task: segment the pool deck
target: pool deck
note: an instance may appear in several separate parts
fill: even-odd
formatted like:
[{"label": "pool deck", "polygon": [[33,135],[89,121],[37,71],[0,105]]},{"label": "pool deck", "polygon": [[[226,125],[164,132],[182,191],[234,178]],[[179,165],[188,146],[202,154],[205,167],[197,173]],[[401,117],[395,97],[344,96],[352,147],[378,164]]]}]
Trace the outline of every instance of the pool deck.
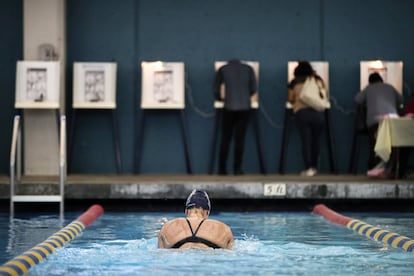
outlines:
[{"label": "pool deck", "polygon": [[[199,188],[207,190],[211,197],[223,199],[269,199],[273,198],[286,199],[405,199],[414,200],[414,179],[411,175],[408,179],[397,180],[391,179],[372,179],[362,175],[319,175],[312,177],[303,177],[296,175],[253,175],[231,176],[203,175],[79,175],[71,175],[67,176],[65,187],[65,199],[116,199],[120,200],[127,199],[184,199],[192,189]],[[16,185],[16,194],[50,194],[58,191],[58,176],[23,176],[20,183]],[[10,197],[9,182],[9,176],[0,176],[0,199],[6,200]]]}]

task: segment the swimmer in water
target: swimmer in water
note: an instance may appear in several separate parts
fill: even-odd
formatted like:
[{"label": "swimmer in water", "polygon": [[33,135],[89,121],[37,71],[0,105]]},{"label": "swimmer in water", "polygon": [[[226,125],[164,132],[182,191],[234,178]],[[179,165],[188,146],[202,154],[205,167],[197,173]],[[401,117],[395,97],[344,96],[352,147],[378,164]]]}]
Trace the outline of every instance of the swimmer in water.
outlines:
[{"label": "swimmer in water", "polygon": [[158,238],[158,248],[219,248],[232,249],[234,242],[234,237],[229,226],[228,226],[222,222],[208,218],[211,207],[208,195],[205,191],[194,189],[187,199],[185,209],[186,218],[178,218],[165,223],[160,231]]}]

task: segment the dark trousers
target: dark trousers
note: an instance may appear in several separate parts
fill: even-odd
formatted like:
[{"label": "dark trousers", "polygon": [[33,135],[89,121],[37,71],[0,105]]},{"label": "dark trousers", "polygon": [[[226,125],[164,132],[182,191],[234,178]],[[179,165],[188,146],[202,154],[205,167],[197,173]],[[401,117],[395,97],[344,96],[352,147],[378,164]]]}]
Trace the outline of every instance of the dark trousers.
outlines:
[{"label": "dark trousers", "polygon": [[412,147],[401,147],[397,150],[399,150],[399,160],[398,177],[401,178],[406,178],[407,176],[408,162],[409,164],[410,155],[412,151]]},{"label": "dark trousers", "polygon": [[234,134],[234,173],[241,173],[242,169],[242,165],[244,149],[244,143],[249,119],[250,111],[230,111],[224,109],[222,113],[221,141],[219,157],[219,174],[226,174],[227,172],[226,167],[228,154],[230,145],[233,136]]},{"label": "dark trousers", "polygon": [[381,159],[377,156],[376,155],[375,151],[376,137],[377,139],[378,124],[376,124],[369,127],[368,128],[368,137],[369,149],[368,166],[368,170],[372,169],[373,168],[379,163],[381,162]]},{"label": "dark trousers", "polygon": [[324,125],[324,121],[323,112],[319,112],[311,108],[305,108],[301,109],[295,113],[295,118],[299,131],[302,143],[302,152],[304,163],[306,169],[313,168],[317,168],[318,163],[319,159],[320,149],[320,139],[323,129]]}]

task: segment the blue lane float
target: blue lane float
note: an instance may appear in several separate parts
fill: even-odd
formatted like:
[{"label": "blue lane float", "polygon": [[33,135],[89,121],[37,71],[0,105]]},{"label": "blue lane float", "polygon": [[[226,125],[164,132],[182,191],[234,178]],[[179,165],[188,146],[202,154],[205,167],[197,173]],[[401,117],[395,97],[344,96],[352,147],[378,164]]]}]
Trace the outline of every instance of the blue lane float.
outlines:
[{"label": "blue lane float", "polygon": [[93,205],[85,212],[74,221],[51,236],[43,242],[36,245],[36,246],[20,255],[7,262],[0,267],[0,276],[19,276],[27,273],[31,267],[41,262],[58,249],[64,246],[68,242],[73,239],[83,231],[87,227],[93,223],[104,211],[101,205]]},{"label": "blue lane float", "polygon": [[379,228],[371,225],[359,220],[344,216],[335,212],[322,204],[319,204],[314,207],[313,212],[314,213],[322,216],[329,221],[346,227],[352,230],[373,240],[382,242],[387,244],[395,248],[399,248],[404,250],[408,252],[414,252],[414,240],[408,237]]}]

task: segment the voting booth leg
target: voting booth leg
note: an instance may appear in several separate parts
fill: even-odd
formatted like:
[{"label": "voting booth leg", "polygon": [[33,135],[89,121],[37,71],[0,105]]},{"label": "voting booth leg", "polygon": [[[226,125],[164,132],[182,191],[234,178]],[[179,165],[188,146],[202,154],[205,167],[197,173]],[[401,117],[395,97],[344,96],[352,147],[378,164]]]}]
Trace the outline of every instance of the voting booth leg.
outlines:
[{"label": "voting booth leg", "polygon": [[137,136],[135,148],[135,163],[134,167],[135,169],[135,173],[139,173],[140,171],[140,167],[142,144],[144,131],[145,117],[145,113],[143,109],[140,114],[138,119]]},{"label": "voting booth leg", "polygon": [[394,153],[395,154],[391,157],[394,159],[391,159],[392,165],[392,169],[394,172],[394,179],[398,179],[401,178],[400,171],[401,173],[400,165],[401,167],[400,160],[400,149],[397,147],[395,147],[393,148],[392,149]]},{"label": "voting booth leg", "polygon": [[[141,157],[142,151],[141,153],[142,148],[145,122],[145,118],[146,114],[144,110],[142,110],[138,121],[139,121],[137,129],[137,135],[135,153],[135,172],[138,173],[140,172],[140,163]],[[184,110],[180,110],[180,118],[184,145],[185,149],[186,169],[188,174],[192,174],[192,163],[190,151],[189,137],[187,128],[185,115]]]},{"label": "voting booth leg", "polygon": [[73,150],[73,145],[76,129],[76,118],[77,114],[76,109],[72,109],[71,121],[70,126],[68,144],[68,153],[67,157],[68,167],[68,171],[72,170],[71,169],[72,154]]},{"label": "voting booth leg", "polygon": [[[61,120],[60,110],[58,109],[55,110],[56,116],[56,123],[58,127],[58,129],[60,129],[60,125],[61,121],[60,118]],[[60,135],[60,130],[59,133]],[[59,137],[61,136],[57,136]],[[57,138],[59,139],[61,138]]]},{"label": "voting booth leg", "polygon": [[348,172],[353,174],[357,174],[359,160],[360,152],[360,141],[362,136],[368,136],[367,131],[363,126],[365,125],[366,117],[365,112],[362,106],[358,105],[356,109],[356,111],[354,123],[354,130],[352,144],[351,149],[351,153]]},{"label": "voting booth leg", "polygon": [[218,132],[220,125],[221,113],[219,109],[216,109],[215,113],[215,117],[211,143],[210,152],[209,168],[208,172],[209,174],[213,174],[214,172],[214,167],[216,155],[217,142],[218,138],[219,130]]},{"label": "voting booth leg", "polygon": [[351,150],[351,155],[349,165],[349,173],[356,174],[357,174],[358,163],[358,159],[360,151],[360,141],[359,137],[360,135],[357,130],[355,130],[353,136],[353,140]]},{"label": "voting booth leg", "polygon": [[327,133],[328,147],[329,153],[330,167],[331,173],[337,174],[337,169],[334,151],[334,143],[333,136],[331,130],[330,114],[328,109],[326,110],[325,111],[325,118]]},{"label": "voting booth leg", "polygon": [[[120,174],[122,170],[120,147],[119,137],[117,123],[117,119],[116,114],[114,109],[110,114],[112,118],[112,130],[114,143],[115,153],[115,158],[116,170],[118,174]],[[70,126],[70,130],[68,148],[68,171],[70,171],[73,152],[73,148],[75,135],[76,131],[76,122],[78,114],[77,109],[73,109],[72,112],[72,119]],[[108,110],[103,110],[106,111]]]},{"label": "voting booth leg", "polygon": [[188,174],[192,174],[192,163],[190,151],[189,137],[188,132],[186,121],[185,113],[184,110],[181,110],[180,113],[183,137],[185,150],[185,156],[186,160],[187,172]]},{"label": "voting booth leg", "polygon": [[256,144],[258,155],[260,167],[260,170],[261,174],[266,174],[265,161],[264,163],[263,152],[262,143],[261,139],[259,123],[257,112],[259,111],[253,111],[253,123],[256,141]]},{"label": "voting booth leg", "polygon": [[116,158],[117,172],[119,175],[122,171],[122,167],[121,154],[120,146],[119,131],[118,124],[117,113],[115,109],[113,109],[112,112],[112,128],[114,145],[115,157]]},{"label": "voting booth leg", "polygon": [[284,174],[285,172],[286,153],[288,146],[289,126],[289,120],[292,114],[291,115],[291,110],[286,108],[285,110],[284,119],[284,123],[282,133],[282,140],[280,156],[279,165],[279,174]]}]

